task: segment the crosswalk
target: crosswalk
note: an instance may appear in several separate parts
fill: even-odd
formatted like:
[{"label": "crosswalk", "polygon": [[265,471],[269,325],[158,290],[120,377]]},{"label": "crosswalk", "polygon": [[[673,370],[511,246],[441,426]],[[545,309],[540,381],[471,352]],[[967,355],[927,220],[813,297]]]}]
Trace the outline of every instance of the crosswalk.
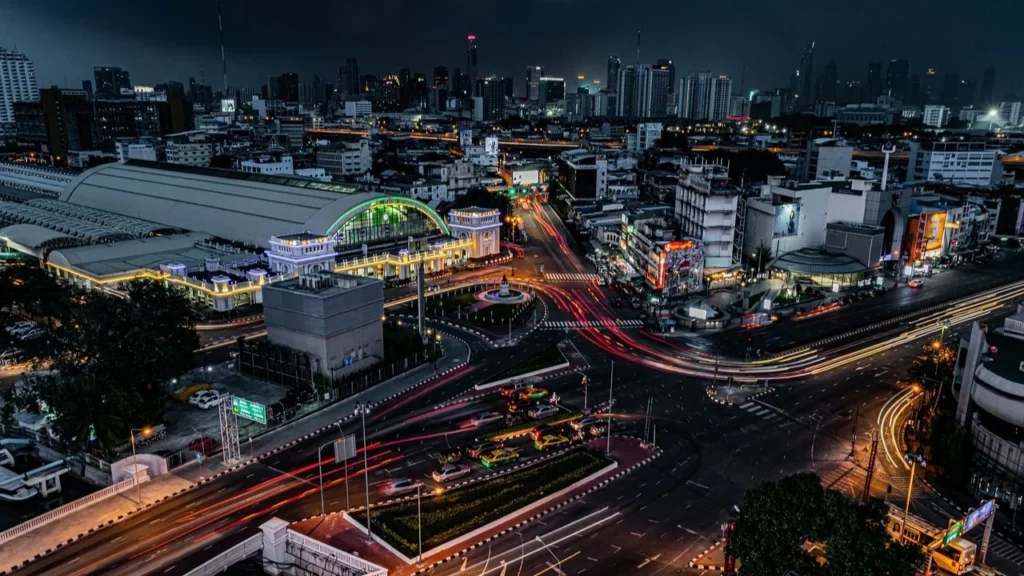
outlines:
[{"label": "crosswalk", "polygon": [[591,321],[549,321],[542,324],[541,329],[548,330],[581,329],[598,329],[616,326],[622,328],[642,328],[644,324],[643,320],[633,319],[616,319],[612,321],[595,320]]},{"label": "crosswalk", "polygon": [[746,402],[738,407],[766,421],[774,423],[785,421],[786,419],[776,412],[767,408],[762,405],[755,402]]},{"label": "crosswalk", "polygon": [[589,282],[597,280],[600,276],[598,274],[590,273],[545,273],[543,278],[547,281],[564,282]]},{"label": "crosswalk", "polygon": [[989,554],[993,553],[997,556],[1003,559],[1019,566],[1024,566],[1024,550],[1017,546],[995,535],[990,538]]}]

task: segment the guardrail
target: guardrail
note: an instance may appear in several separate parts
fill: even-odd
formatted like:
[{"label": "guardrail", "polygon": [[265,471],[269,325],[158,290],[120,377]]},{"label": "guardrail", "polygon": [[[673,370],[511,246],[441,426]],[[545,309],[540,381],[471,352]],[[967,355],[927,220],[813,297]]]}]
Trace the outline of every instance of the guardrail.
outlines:
[{"label": "guardrail", "polygon": [[337,561],[363,572],[362,576],[387,576],[387,570],[353,555],[340,550],[318,540],[308,537],[288,528],[287,533],[287,542],[292,545],[329,559]]},{"label": "guardrail", "polygon": [[[136,486],[135,478],[131,478],[118,483],[73,501],[65,505],[45,513],[0,533],[0,545],[19,536],[60,518],[74,511],[88,506],[132,488]],[[137,482],[141,483],[149,480],[149,476],[143,473]]]},{"label": "guardrail", "polygon": [[257,533],[185,574],[185,576],[207,576],[224,572],[229,567],[244,560],[262,550],[263,546],[263,533]]}]

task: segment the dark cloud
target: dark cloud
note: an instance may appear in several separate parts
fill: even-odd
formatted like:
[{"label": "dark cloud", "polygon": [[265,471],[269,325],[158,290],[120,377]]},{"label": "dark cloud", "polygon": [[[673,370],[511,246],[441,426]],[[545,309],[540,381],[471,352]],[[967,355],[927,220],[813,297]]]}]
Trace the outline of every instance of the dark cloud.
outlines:
[{"label": "dark cloud", "polygon": [[[745,79],[745,88],[784,86],[806,42],[817,41],[816,70],[834,56],[842,79],[864,79],[868,60],[909,59],[914,73],[929,66],[979,80],[984,66],[997,67],[997,94],[1010,90],[1024,71],[1016,36],[998,32],[998,23],[1020,21],[1024,14],[1024,2],[1013,0],[971,2],[969,10],[961,1],[921,0],[823,2],[819,0],[631,0],[329,0],[286,3],[279,0],[223,0],[230,83],[258,87],[268,76],[290,71],[333,78],[337,65],[350,55],[358,58],[362,70],[385,75],[405,66],[429,74],[435,64],[464,67],[465,36],[471,32],[478,36],[481,73],[514,74],[521,91],[526,64],[544,64],[549,75],[603,77],[606,55],[615,53],[628,63],[636,60],[636,29],[642,29],[641,61],[672,58],[681,72],[707,69]],[[96,65],[118,65],[129,69],[135,82],[150,83],[205,74],[209,83],[219,85],[220,63],[215,0],[150,1],[146,0],[0,0],[0,45],[16,45],[34,59],[41,83],[78,85]]]}]

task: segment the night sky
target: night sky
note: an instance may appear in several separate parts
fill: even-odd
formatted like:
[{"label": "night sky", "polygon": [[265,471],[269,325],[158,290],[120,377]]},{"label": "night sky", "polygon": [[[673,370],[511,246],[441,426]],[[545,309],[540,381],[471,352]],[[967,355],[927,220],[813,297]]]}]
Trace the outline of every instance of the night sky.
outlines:
[{"label": "night sky", "polygon": [[[931,67],[980,81],[984,66],[997,67],[996,98],[1011,90],[1024,93],[1024,61],[1020,37],[1010,29],[1024,20],[1024,0],[959,1],[947,0],[770,0],[317,0],[294,2],[260,0],[224,0],[225,37],[230,85],[258,88],[268,76],[294,70],[304,81],[316,73],[333,82],[338,64],[351,55],[358,59],[361,73],[394,74],[402,66],[431,76],[434,65],[465,68],[465,37],[474,32],[479,42],[480,74],[515,75],[517,94],[522,94],[526,65],[543,64],[548,75],[574,78],[578,73],[604,81],[607,54],[617,54],[626,65],[636,60],[636,29],[642,30],[641,63],[673,58],[679,74],[705,69],[733,76],[736,92],[745,66],[744,89],[785,87],[805,44],[816,40],[815,76],[832,56],[836,59],[840,79],[865,79],[868,60],[910,59],[912,74]],[[151,84],[201,75],[217,89],[222,86],[215,0],[0,0],[0,45],[18,48],[34,60],[40,84],[79,87],[98,64],[128,68],[135,84]]]}]

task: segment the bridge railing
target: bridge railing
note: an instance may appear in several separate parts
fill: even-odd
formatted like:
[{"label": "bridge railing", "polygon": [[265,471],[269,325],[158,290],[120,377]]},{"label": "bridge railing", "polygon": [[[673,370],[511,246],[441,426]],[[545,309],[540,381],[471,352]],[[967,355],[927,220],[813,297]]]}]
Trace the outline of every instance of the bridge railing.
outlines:
[{"label": "bridge railing", "polygon": [[257,533],[222,553],[217,555],[201,565],[186,573],[185,576],[207,576],[224,572],[231,566],[239,562],[243,561],[261,551],[263,546],[263,533]]}]

